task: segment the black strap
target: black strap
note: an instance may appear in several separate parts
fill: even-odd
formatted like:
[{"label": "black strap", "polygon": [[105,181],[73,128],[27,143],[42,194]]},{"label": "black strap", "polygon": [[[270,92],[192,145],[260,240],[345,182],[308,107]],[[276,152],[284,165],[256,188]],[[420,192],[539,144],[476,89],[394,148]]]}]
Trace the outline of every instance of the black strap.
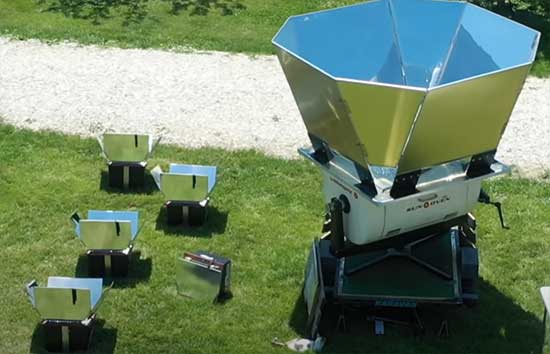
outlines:
[{"label": "black strap", "polygon": [[72,303],[74,306],[77,300],[77,294],[76,289],[71,289],[72,295]]},{"label": "black strap", "polygon": [[195,189],[196,187],[196,175],[193,175],[192,178],[192,188]]},{"label": "black strap", "polygon": [[115,221],[116,233],[117,236],[120,236],[120,225],[118,221]]},{"label": "black strap", "polygon": [[138,135],[134,135],[134,140],[135,146],[137,149],[138,145]]}]

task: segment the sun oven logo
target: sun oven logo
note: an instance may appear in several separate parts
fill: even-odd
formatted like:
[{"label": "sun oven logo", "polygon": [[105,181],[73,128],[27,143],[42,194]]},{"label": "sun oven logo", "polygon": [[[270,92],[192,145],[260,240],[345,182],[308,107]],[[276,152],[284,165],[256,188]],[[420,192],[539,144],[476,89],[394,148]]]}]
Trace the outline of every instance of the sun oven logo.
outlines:
[{"label": "sun oven logo", "polygon": [[406,212],[410,212],[418,210],[426,209],[437,205],[440,205],[449,201],[450,201],[450,197],[446,195],[436,199],[428,201],[421,202],[421,203],[410,207],[406,209]]}]

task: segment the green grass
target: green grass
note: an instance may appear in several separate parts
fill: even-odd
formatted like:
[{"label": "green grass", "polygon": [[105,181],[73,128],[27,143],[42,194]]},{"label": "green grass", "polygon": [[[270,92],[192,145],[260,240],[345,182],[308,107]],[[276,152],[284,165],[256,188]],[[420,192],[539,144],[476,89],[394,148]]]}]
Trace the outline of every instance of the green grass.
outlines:
[{"label": "green grass", "polygon": [[[273,53],[271,39],[287,18],[292,15],[354,3],[359,0],[239,0],[247,9],[238,11],[232,16],[222,16],[218,11],[212,10],[207,16],[192,16],[186,11],[176,16],[170,13],[170,4],[159,0],[150,0],[147,7],[147,15],[143,21],[124,26],[124,15],[117,9],[112,10],[109,18],[102,20],[100,24],[93,24],[91,20],[69,18],[60,13],[44,11],[47,7],[39,4],[34,0],[0,0],[0,33],[21,39],[37,38],[48,41],[72,40],[82,43],[135,48],[174,48],[191,47],[199,49],[265,54]],[[544,34],[538,59],[532,71],[533,76],[550,76],[550,41],[546,38],[550,32],[550,22],[532,14],[518,14],[520,21],[541,30]]]},{"label": "green grass", "polygon": [[[103,322],[93,337],[92,353],[285,353],[284,349],[271,347],[270,340],[274,337],[289,339],[301,334],[304,324],[304,309],[300,294],[305,261],[312,239],[319,234],[323,216],[320,173],[306,161],[283,161],[250,151],[230,152],[214,149],[189,150],[161,145],[150,162],[150,167],[171,162],[187,162],[219,165],[219,182],[212,198],[211,218],[206,226],[195,230],[184,229],[180,234],[163,226],[163,219],[157,220],[164,198],[150,184],[142,193],[124,194],[104,190],[101,177],[106,169],[95,140],[50,133],[37,133],[0,125],[0,258],[4,263],[0,276],[0,352],[5,353],[40,352],[43,338],[37,327],[39,319],[23,294],[23,285],[34,277],[41,283],[50,275],[71,276],[81,271],[84,249],[74,236],[69,216],[74,209],[139,209],[144,226],[137,242],[141,260],[133,262],[129,279],[117,282],[98,313]],[[364,352],[412,353],[540,353],[542,307],[537,288],[550,282],[550,186],[548,182],[503,178],[485,184],[491,195],[503,202],[511,231],[500,230],[494,208],[483,206],[477,208],[482,281],[481,302],[477,308],[452,310],[445,315],[450,319],[451,339],[436,339],[431,326],[425,339],[417,340],[402,330],[390,328],[386,337],[374,337],[371,330],[357,326],[329,343],[325,353]],[[234,262],[232,290],[235,296],[222,306],[177,297],[174,277],[176,256],[184,250],[208,250],[231,258]],[[433,323],[442,312],[425,316],[428,323]]]},{"label": "green grass", "polygon": [[194,15],[184,12],[178,15],[170,14],[170,4],[157,0],[150,0],[148,7],[148,14],[143,21],[124,26],[124,19],[120,11],[114,9],[110,18],[101,21],[100,25],[94,25],[90,20],[69,18],[60,13],[40,10],[46,7],[38,4],[33,0],[0,0],[0,32],[19,38],[36,38],[53,41],[73,40],[81,43],[143,48],[169,48],[185,46],[201,49],[254,53],[273,53],[271,39],[289,15],[317,10],[321,8],[353,3],[353,0],[309,0],[305,1],[287,0],[245,0],[239,1],[247,8],[229,16],[222,16],[218,11],[212,10],[206,16]]}]

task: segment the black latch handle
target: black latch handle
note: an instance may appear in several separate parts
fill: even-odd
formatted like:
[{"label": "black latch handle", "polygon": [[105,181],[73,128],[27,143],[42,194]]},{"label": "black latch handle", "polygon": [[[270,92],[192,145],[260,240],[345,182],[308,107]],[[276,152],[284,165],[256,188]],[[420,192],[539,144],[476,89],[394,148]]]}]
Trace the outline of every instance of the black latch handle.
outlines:
[{"label": "black latch handle", "polygon": [[502,208],[502,204],[499,202],[493,202],[488,194],[482,189],[481,188],[480,193],[478,200],[481,203],[495,206],[497,209],[502,229],[511,229],[505,224]]},{"label": "black latch handle", "polygon": [[71,218],[74,222],[78,224],[81,219],[77,212],[74,212],[71,216]]}]

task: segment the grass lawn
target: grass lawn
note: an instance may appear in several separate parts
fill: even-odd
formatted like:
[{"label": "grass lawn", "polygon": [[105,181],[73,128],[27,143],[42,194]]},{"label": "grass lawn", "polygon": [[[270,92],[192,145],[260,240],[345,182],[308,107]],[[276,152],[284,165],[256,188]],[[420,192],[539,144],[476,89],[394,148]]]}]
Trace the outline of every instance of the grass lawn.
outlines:
[{"label": "grass lawn", "polygon": [[[151,48],[170,48],[188,46],[200,49],[266,54],[273,53],[271,39],[287,18],[292,15],[354,3],[358,0],[237,0],[247,8],[243,10],[237,10],[234,15],[222,16],[218,10],[211,10],[206,16],[192,15],[185,11],[176,16],[170,13],[170,4],[160,0],[149,0],[147,7],[147,15],[144,20],[123,26],[124,17],[120,9],[112,9],[108,18],[101,20],[99,24],[93,24],[91,20],[69,18],[58,12],[43,11],[48,6],[37,4],[36,0],[0,0],[0,33],[22,39],[37,38],[50,41],[71,40],[86,44],[95,44],[126,47]],[[550,76],[550,34],[550,22],[532,15],[522,16],[517,16],[521,22],[535,27],[545,33],[537,61],[532,71],[533,76]]]},{"label": "grass lawn", "polygon": [[[141,193],[123,194],[105,189],[105,168],[96,141],[52,133],[37,133],[0,125],[0,258],[5,263],[0,274],[2,293],[0,300],[0,352],[5,353],[41,352],[42,333],[36,329],[39,319],[23,294],[23,285],[34,278],[43,283],[49,275],[82,275],[85,249],[75,238],[69,216],[74,209],[135,209],[140,211],[144,226],[137,242],[139,260],[134,259],[128,279],[116,282],[98,313],[102,321],[93,338],[92,353],[286,353],[284,349],[272,347],[269,341],[274,337],[290,339],[300,335],[305,321],[301,290],[304,265],[311,242],[318,235],[323,217],[320,176],[316,168],[303,160],[287,161],[268,157],[252,151],[230,152],[214,149],[189,150],[161,145],[150,162],[150,167],[171,162],[187,162],[219,165],[219,183],[213,195],[209,223],[202,228],[180,230],[167,228],[159,215],[163,199],[150,180]],[[503,202],[511,231],[500,230],[495,209],[481,205],[476,210],[479,226],[479,243],[482,266],[481,302],[477,308],[452,310],[437,314],[425,313],[427,324],[445,314],[450,320],[451,338],[437,339],[431,326],[425,339],[415,339],[404,329],[390,328],[386,337],[375,337],[370,327],[352,326],[351,331],[329,342],[325,353],[363,352],[414,353],[540,353],[542,307],[537,288],[550,282],[550,198],[549,182],[502,178],[486,184],[488,191]],[[231,258],[234,262],[232,287],[235,297],[222,305],[186,299],[175,295],[175,257],[184,250],[208,250]]]}]

